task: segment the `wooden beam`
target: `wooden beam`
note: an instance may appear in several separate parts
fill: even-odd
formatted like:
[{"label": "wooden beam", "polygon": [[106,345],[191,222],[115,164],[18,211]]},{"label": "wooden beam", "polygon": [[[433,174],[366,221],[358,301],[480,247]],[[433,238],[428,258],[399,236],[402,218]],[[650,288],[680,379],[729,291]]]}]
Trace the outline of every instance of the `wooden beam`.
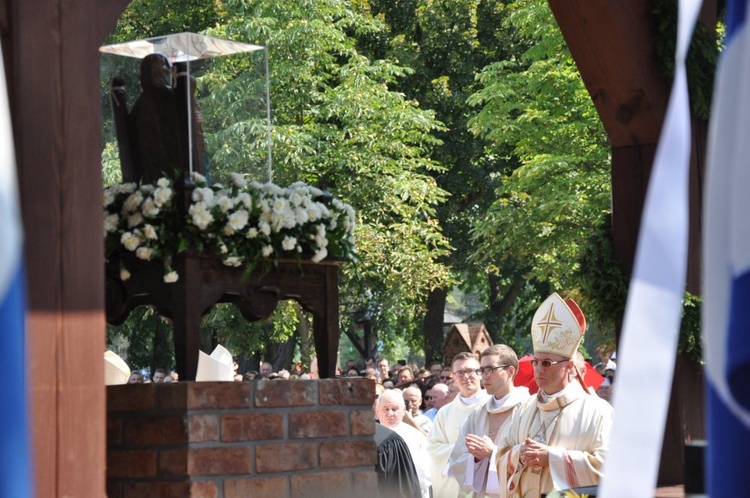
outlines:
[{"label": "wooden beam", "polygon": [[659,74],[656,66],[649,10],[650,0],[633,0],[626,3],[608,0],[549,0],[549,4],[607,132],[613,148],[627,146],[657,143],[669,95],[669,79]]},{"label": "wooden beam", "polygon": [[10,14],[7,28],[11,54],[10,89],[25,235],[29,303],[27,334],[29,354],[36,497],[74,496],[105,497],[105,398],[102,355],[104,348],[101,146],[101,113],[99,101],[99,47],[128,2],[120,0],[42,0],[35,2],[8,0],[2,5]]}]

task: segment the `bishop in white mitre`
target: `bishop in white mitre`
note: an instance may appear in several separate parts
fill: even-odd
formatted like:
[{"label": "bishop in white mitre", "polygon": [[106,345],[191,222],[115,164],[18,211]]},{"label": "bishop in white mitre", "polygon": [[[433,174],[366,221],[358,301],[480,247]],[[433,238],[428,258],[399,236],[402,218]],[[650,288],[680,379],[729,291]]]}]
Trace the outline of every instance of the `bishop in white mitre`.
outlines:
[{"label": "bishop in white mitre", "polygon": [[607,402],[588,392],[582,377],[576,368],[573,359],[585,332],[586,322],[583,313],[573,300],[564,300],[556,293],[545,300],[535,313],[531,330],[535,357],[531,361],[539,391],[536,396],[529,398],[514,416],[509,430],[499,443],[497,453],[497,469],[501,497],[539,498],[543,493],[599,484],[602,473],[603,462],[607,454],[614,410]]}]

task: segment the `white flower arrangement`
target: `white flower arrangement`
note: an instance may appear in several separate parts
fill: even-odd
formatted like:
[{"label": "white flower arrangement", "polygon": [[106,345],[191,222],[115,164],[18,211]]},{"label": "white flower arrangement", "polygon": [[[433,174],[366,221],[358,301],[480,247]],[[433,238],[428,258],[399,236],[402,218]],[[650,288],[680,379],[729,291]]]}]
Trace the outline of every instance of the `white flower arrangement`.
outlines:
[{"label": "white flower arrangement", "polygon": [[[192,177],[195,184],[187,214],[181,215],[177,206],[173,181],[165,177],[152,184],[137,185],[133,183],[118,184],[104,189],[104,227],[106,260],[118,252],[132,253],[142,261],[161,260],[164,265],[164,283],[176,282],[180,277],[172,267],[172,258],[192,247],[204,254],[217,255],[228,266],[254,268],[262,257],[277,261],[282,258],[307,259],[317,263],[330,256],[345,261],[355,261],[353,236],[355,217],[354,209],[336,198],[326,205],[321,189],[298,182],[286,188],[270,183],[247,182],[242,174],[231,173],[231,185],[227,188],[220,184],[208,185],[202,175],[194,173]],[[130,279],[131,271],[122,265],[119,273],[122,280]]]}]

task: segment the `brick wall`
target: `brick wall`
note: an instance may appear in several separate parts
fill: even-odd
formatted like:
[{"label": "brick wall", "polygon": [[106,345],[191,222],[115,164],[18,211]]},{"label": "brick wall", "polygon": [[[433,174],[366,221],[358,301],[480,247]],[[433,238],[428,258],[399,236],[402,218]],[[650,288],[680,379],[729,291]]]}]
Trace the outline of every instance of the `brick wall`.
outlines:
[{"label": "brick wall", "polygon": [[332,498],[345,497],[368,498],[377,496],[376,455],[372,406],[375,396],[374,381],[367,379],[327,379],[303,381],[262,380],[256,383],[222,382],[127,385],[107,387],[107,491],[109,498],[272,498],[287,497]]}]

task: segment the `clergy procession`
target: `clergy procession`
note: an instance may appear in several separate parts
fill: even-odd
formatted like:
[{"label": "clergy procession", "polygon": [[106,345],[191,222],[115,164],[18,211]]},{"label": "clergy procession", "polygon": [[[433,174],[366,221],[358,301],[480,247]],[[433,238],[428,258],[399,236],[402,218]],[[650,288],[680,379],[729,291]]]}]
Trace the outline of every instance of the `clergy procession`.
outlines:
[{"label": "clergy procession", "polygon": [[[587,371],[595,367],[587,365],[579,349],[586,330],[586,318],[573,299],[564,299],[554,292],[535,312],[531,326],[533,357],[528,361],[533,369],[533,382],[516,380],[521,364],[515,351],[507,345],[491,345],[478,355],[468,352],[457,353],[446,369],[430,368],[432,382],[420,382],[420,377],[404,378],[402,366],[392,379],[388,360],[382,357],[376,363],[378,397],[374,406],[377,422],[402,438],[409,451],[379,453],[377,470],[383,496],[451,498],[465,497],[540,498],[555,490],[562,491],[594,486],[599,483],[608,448],[614,412],[609,402],[598,395],[595,387],[586,384]],[[414,406],[420,388],[424,391],[425,413]],[[602,362],[611,372],[616,366],[608,355]],[[431,424],[420,423],[421,418],[431,420]]]}]

